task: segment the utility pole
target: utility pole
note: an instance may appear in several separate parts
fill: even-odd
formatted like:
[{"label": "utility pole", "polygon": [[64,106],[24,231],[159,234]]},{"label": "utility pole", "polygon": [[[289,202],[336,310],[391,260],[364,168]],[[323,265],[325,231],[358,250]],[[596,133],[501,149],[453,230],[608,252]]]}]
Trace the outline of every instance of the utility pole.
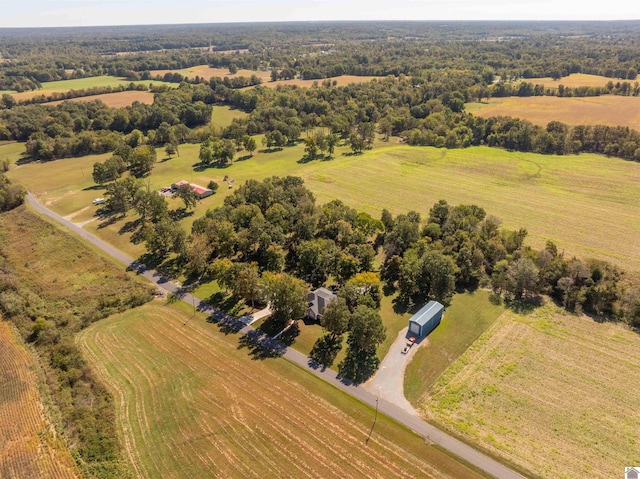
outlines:
[{"label": "utility pole", "polygon": [[376,406],[374,420],[369,433],[369,436],[367,437],[366,444],[368,444],[370,438],[377,421],[378,411],[378,402],[379,398],[380,397],[376,396]]}]

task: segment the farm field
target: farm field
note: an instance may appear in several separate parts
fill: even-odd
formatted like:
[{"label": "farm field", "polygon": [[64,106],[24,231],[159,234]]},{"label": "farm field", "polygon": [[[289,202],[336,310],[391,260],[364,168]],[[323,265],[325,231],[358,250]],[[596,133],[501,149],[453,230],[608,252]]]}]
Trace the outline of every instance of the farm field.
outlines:
[{"label": "farm field", "polygon": [[[592,257],[609,261],[631,271],[640,271],[640,203],[640,164],[592,154],[557,156],[512,152],[486,147],[476,147],[454,150],[386,144],[379,142],[374,149],[358,156],[342,156],[347,148],[339,147],[334,160],[297,163],[304,154],[302,144],[272,153],[256,152],[253,158],[235,162],[225,169],[212,168],[201,171],[194,170],[200,145],[180,145],[180,157],[157,163],[148,181],[153,189],[183,178],[205,186],[211,178],[221,185],[217,194],[200,202],[193,215],[183,220],[186,228],[209,208],[221,205],[225,197],[234,191],[221,182],[223,176],[228,175],[240,184],[251,178],[260,179],[274,175],[296,175],[302,177],[321,203],[339,198],[349,205],[378,217],[384,207],[396,214],[413,209],[426,215],[433,204],[442,198],[453,204],[476,204],[503,220],[503,226],[510,228],[526,227],[529,233],[527,243],[541,249],[547,240],[555,241],[560,251],[583,258]],[[92,189],[91,169],[94,162],[106,159],[108,154],[61,160],[43,164],[26,164],[9,171],[9,178],[23,184],[59,213],[69,215],[89,206],[76,221],[90,220],[92,212],[91,200],[103,194],[103,189]],[[123,221],[99,230],[96,221],[86,227],[109,241],[115,241]],[[122,240],[122,250],[135,254],[126,241]],[[5,149],[15,149],[13,143],[0,147],[0,159]],[[160,148],[158,155],[161,159],[165,154]]]},{"label": "farm field", "polygon": [[254,74],[261,79],[263,83],[270,81],[271,75],[270,71],[239,69],[236,74],[231,74],[227,68],[214,68],[207,65],[201,65],[177,70],[152,70],[150,71],[152,78],[158,75],[163,76],[167,73],[178,73],[185,77],[194,78],[198,76],[207,80],[214,77],[224,78],[225,77],[232,78],[241,77],[239,76],[250,77]]},{"label": "farm field", "polygon": [[366,443],[374,411],[283,359],[252,360],[236,335],[224,335],[199,313],[194,318],[188,305],[168,306],[159,301],[97,323],[81,333],[77,339],[86,356],[112,390],[117,401],[118,423],[126,449],[138,475],[144,477],[337,477],[431,477],[472,478],[481,477],[413,434],[380,416],[370,440]]},{"label": "farm field", "polygon": [[590,125],[601,124],[611,126],[626,126],[633,129],[640,130],[640,97],[633,97],[614,95],[604,95],[596,97],[551,97],[553,96],[492,98],[486,103],[470,103],[466,105],[466,110],[474,115],[486,118],[494,116],[511,116],[528,120],[537,125],[545,126],[551,121],[558,121],[572,125]]},{"label": "farm field", "polygon": [[354,83],[363,83],[368,82],[374,79],[381,80],[386,77],[374,76],[365,76],[343,75],[341,76],[323,79],[307,80],[302,79],[282,80],[275,82],[268,81],[261,85],[270,88],[276,88],[282,85],[294,85],[303,88],[307,88],[311,87],[315,84],[320,85],[326,80],[330,80],[331,82],[336,81],[336,86],[342,86]]},{"label": "farm field", "polygon": [[489,300],[489,291],[478,290],[472,293],[455,294],[451,303],[446,309],[445,315],[441,323],[427,338],[416,352],[412,360],[407,366],[405,374],[405,396],[416,408],[423,402],[430,388],[440,375],[470,347],[478,337],[482,335],[505,310],[504,307],[492,304]]},{"label": "farm field", "polygon": [[57,438],[51,422],[46,416],[42,398],[38,388],[38,377],[34,360],[25,349],[13,327],[0,317],[0,425],[0,477],[8,479],[33,477],[57,479],[71,479],[83,477],[61,439]]},{"label": "farm field", "polygon": [[120,92],[111,93],[74,98],[73,99],[57,101],[45,103],[45,105],[53,106],[61,103],[64,101],[86,102],[99,100],[109,106],[118,108],[121,107],[129,106],[136,101],[145,104],[152,104],[154,100],[154,95],[152,92],[144,91],[124,91]]},{"label": "farm field", "polygon": [[13,93],[13,96],[17,101],[30,99],[36,96],[43,95],[48,95],[54,92],[66,92],[72,90],[80,90],[101,87],[127,85],[133,83],[147,85],[152,84],[161,85],[170,85],[177,86],[177,84],[156,81],[152,80],[140,81],[129,81],[124,79],[111,76],[99,76],[77,79],[46,82],[42,83],[42,89],[18,93]]},{"label": "farm field", "polygon": [[618,82],[627,81],[633,83],[633,80],[621,80],[598,75],[576,73],[556,80],[550,77],[522,79],[522,81],[536,85],[537,84],[542,85],[547,88],[556,88],[560,85],[564,85],[566,87],[578,87],[582,86],[603,87],[611,80],[614,84]]},{"label": "farm field", "polygon": [[550,303],[527,315],[520,315],[510,311],[504,314],[435,382],[422,406],[422,416],[457,432],[468,440],[544,478],[592,477],[598,479],[607,479],[621,475],[625,464],[637,464],[640,460],[637,413],[640,406],[640,389],[628,386],[640,381],[640,336],[620,324],[598,323],[587,317],[570,315]]}]

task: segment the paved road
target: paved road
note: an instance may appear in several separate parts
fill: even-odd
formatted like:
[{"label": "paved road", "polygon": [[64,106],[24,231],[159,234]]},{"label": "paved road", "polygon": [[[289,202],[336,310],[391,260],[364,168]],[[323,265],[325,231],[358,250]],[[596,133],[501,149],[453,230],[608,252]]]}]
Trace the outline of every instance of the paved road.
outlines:
[{"label": "paved road", "polygon": [[111,256],[139,273],[164,290],[177,295],[184,301],[240,333],[247,336],[255,342],[274,351],[356,398],[366,403],[414,431],[428,440],[435,443],[464,460],[498,479],[525,479],[525,477],[424,421],[419,417],[408,412],[386,400],[377,396],[339,376],[332,370],[320,367],[312,362],[308,357],[266,336],[251,326],[247,325],[201,301],[181,288],[181,286],[168,280],[154,270],[150,270],[115,248],[87,232],[77,225],[50,210],[40,203],[32,194],[28,193],[26,198],[28,203],[36,210],[68,228]]}]

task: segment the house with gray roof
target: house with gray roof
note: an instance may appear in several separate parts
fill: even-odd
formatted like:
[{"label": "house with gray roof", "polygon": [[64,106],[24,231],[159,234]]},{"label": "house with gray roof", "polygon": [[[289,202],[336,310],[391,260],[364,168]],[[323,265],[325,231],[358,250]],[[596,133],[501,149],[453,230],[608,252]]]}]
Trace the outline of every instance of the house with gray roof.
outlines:
[{"label": "house with gray roof", "polygon": [[310,292],[307,297],[308,305],[306,316],[315,320],[319,320],[325,307],[333,301],[337,296],[327,288],[322,287]]}]

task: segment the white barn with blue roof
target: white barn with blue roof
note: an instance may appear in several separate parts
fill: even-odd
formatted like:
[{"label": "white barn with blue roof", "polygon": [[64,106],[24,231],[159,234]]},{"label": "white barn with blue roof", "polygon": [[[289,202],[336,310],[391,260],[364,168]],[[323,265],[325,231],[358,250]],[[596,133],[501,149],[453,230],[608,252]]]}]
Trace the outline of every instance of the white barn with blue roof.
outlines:
[{"label": "white barn with blue roof", "polygon": [[430,301],[409,319],[409,326],[408,328],[409,334],[413,334],[419,337],[423,337],[427,335],[440,324],[444,311],[444,306],[436,301]]}]

